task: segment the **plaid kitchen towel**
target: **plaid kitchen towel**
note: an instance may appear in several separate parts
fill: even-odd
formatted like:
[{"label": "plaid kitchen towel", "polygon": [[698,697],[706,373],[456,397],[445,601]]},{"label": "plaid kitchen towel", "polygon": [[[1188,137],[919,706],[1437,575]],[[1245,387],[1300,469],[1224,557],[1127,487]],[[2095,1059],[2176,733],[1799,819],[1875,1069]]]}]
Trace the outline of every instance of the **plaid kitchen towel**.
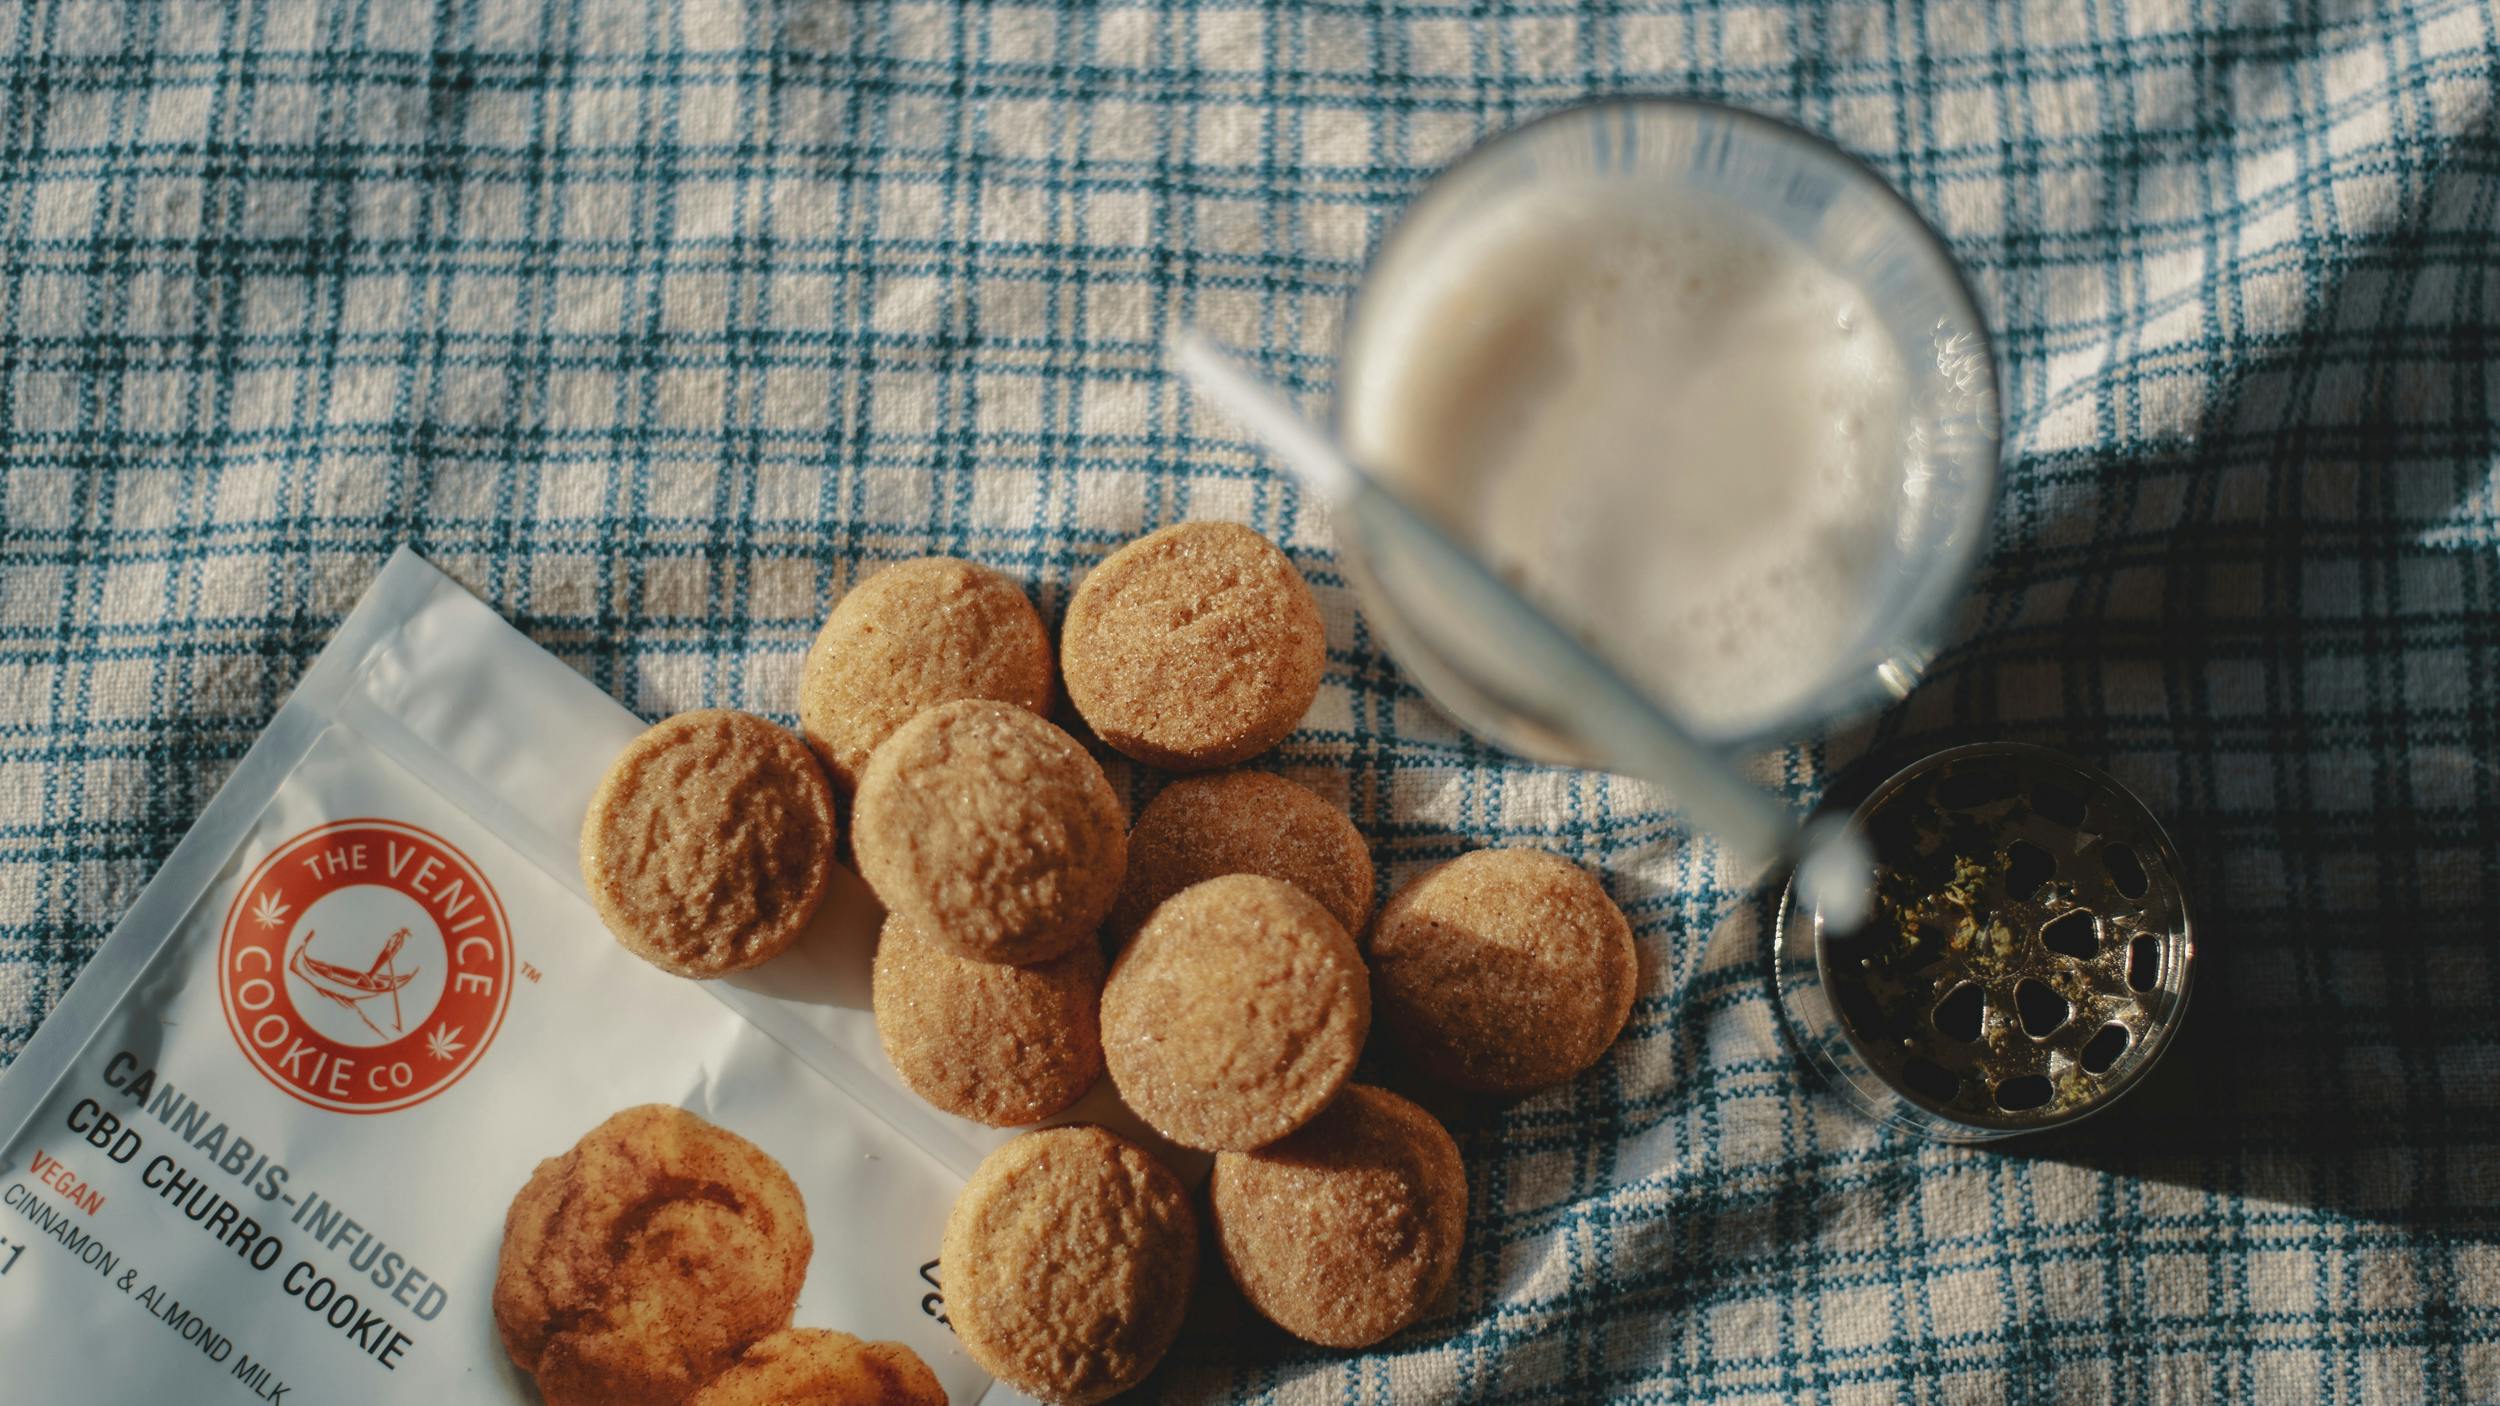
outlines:
[{"label": "plaid kitchen towel", "polygon": [[[1470,1174],[1469,1256],[1443,1309],[1373,1353],[1325,1353],[1217,1314],[1148,1389],[1170,1401],[2494,1402],[2500,1392],[2500,292],[2500,20],[2487,5],[2263,0],[1938,0],[1934,3],[1185,3],[963,6],[855,0],[0,0],[0,1060],[19,1050],[393,547],[407,541],[644,714],[716,702],[789,718],[800,655],[830,599],[879,562],[939,550],[1014,572],[1054,616],[1089,563],[1139,531],[1192,516],[1247,521],[1281,541],[1319,589],[1330,624],[1327,687],[1280,763],[1338,772],[1392,883],[1467,846],[1541,843],[1598,866],[1641,934],[1643,993],[1619,1049],[1570,1086],[1460,1123]],[[2207,960],[2184,1045],[2128,1107],[2049,1142],[1968,1151],[1876,1130],[1803,1080],[1776,1040],[1759,957],[1765,902],[1646,787],[1499,756],[1426,708],[1353,609],[1323,518],[1157,367],[1165,334],[1201,322],[1316,398],[1363,255],[1426,176],[1480,137],[1585,95],[1700,93],[1795,118],[1873,161],[1953,242],[1999,334],[2008,413],[2005,500],[1952,647],[1904,707],[1773,761],[1800,807],[1855,758],[1981,735],[2043,741],[2108,765],[2168,821],[2186,859]]]}]

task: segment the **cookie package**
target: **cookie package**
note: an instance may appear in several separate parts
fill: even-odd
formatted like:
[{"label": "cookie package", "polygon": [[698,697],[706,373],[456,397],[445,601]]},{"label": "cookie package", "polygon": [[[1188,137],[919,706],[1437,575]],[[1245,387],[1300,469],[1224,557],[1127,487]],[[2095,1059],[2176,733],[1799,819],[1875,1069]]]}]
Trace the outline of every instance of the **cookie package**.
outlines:
[{"label": "cookie package", "polygon": [[[777,1344],[865,1343],[871,1365],[917,1357],[956,1405],[1026,1401],[990,1378],[949,1332],[936,1257],[951,1206],[966,1177],[1013,1134],[936,1113],[905,1087],[882,1052],[869,1001],[877,906],[843,870],[788,953],[722,980],[686,981],[634,956],[604,927],[583,879],[577,844],[595,787],[645,723],[405,549],[394,556],[0,1084],[0,1341],[41,1346],[10,1361],[11,1395],[30,1400],[479,1401],[743,1399],[744,1380],[695,1381],[679,1364],[788,1375]],[[755,1281],[697,1314],[643,1299],[636,1265],[694,1248]],[[523,1277],[571,1252],[556,1288]],[[1091,1117],[1109,1081],[1068,1115]]]}]

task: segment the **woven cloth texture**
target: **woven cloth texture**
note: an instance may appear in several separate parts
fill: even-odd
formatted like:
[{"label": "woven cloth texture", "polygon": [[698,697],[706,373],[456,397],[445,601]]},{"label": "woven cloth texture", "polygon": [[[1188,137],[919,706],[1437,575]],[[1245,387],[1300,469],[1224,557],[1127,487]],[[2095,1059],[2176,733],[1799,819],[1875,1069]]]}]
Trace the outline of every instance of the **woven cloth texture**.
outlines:
[{"label": "woven cloth texture", "polygon": [[[2500,315],[2500,19],[2482,5],[2100,0],[1846,4],[1322,4],[955,7],[870,0],[0,1],[0,1060],[20,1049],[395,545],[409,542],[639,712],[734,704],[790,720],[801,653],[832,598],[877,563],[942,550],[1014,573],[1054,621],[1089,564],[1143,529],[1196,516],[1246,521],[1281,542],[1318,588],[1331,633],[1321,701],[1270,765],[1339,779],[1392,884],[1467,847],[1538,843],[1597,867],[1640,933],[1642,994],[1620,1047],[1568,1087],[1457,1120],[1470,1172],[1469,1251],[1448,1304],[1375,1352],[1314,1351],[1233,1318],[1187,1343],[1148,1390],[1170,1401],[2489,1402],[2500,1398],[2500,489],[2493,480]],[[1581,97],[1624,92],[1707,94],[1800,120],[1870,160],[1951,240],[1996,331],[2006,399],[2006,483],[1984,564],[1927,683],[1882,718],[1769,757],[1762,772],[1802,810],[1851,762],[1977,736],[2039,741],[2107,765],[2166,820],[2186,861],[2205,963],[2184,1042],[2129,1106],[2046,1142],[1970,1151],[1877,1130],[1803,1078],[1779,1043],[1760,956],[1766,901],[1649,787],[1503,757],[1434,714],[1356,614],[1324,517],[1159,370],[1162,338],[1200,322],[1319,404],[1363,256],[1424,179],[1479,138]]]}]

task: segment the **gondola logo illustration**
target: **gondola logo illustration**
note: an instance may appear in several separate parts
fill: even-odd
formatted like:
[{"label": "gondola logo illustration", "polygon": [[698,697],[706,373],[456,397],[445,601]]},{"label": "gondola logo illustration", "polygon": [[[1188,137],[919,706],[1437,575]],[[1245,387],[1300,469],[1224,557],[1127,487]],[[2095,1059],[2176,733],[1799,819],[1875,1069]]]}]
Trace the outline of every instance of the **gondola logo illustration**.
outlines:
[{"label": "gondola logo illustration", "polygon": [[476,1064],[502,1023],[515,964],[503,908],[486,876],[460,851],[429,831],[393,820],[361,819],[319,825],[287,840],[254,867],[228,909],[219,949],[219,984],[226,1020],[245,1056],[270,1080],[304,1102],[346,1113],[381,1113],[411,1106],[449,1087]]}]

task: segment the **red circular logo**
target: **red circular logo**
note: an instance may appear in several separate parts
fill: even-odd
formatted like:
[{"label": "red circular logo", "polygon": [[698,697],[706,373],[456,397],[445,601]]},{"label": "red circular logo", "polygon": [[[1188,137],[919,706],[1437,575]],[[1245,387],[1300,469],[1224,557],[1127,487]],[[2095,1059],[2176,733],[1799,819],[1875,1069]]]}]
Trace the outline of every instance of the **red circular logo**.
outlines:
[{"label": "red circular logo", "polygon": [[304,1102],[345,1113],[384,1113],[420,1103],[460,1079],[490,1044],[507,1007],[513,962],[506,918],[493,888],[466,856],[436,835],[400,822],[361,818],[317,826],[285,842],[252,871],[227,913],[219,947],[219,990],[227,1022],[246,1055],[269,1080]]}]

